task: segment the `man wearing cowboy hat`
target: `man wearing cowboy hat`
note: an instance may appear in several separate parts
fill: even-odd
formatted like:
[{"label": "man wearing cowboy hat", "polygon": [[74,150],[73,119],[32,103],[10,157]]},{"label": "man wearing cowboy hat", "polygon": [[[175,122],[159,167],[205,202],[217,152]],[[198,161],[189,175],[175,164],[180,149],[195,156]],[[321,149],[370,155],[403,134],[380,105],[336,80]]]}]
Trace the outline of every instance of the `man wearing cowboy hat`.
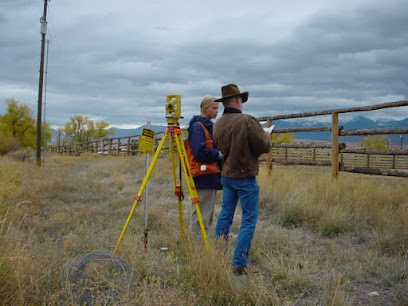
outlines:
[{"label": "man wearing cowboy hat", "polygon": [[270,136],[255,118],[242,112],[242,106],[248,99],[248,92],[241,93],[237,85],[231,84],[221,87],[222,97],[214,101],[223,102],[224,112],[221,118],[215,123],[213,135],[216,144],[223,154],[223,166],[221,174],[221,181],[223,188],[223,199],[222,208],[216,224],[216,237],[222,237],[228,240],[229,229],[232,224],[237,204],[239,199],[242,209],[242,218],[234,252],[232,265],[234,274],[241,274],[256,273],[260,271],[253,269],[248,269],[248,256],[258,217],[259,188],[256,181],[256,176],[259,172],[259,164],[258,159],[261,154],[269,152],[271,148],[270,143]]}]

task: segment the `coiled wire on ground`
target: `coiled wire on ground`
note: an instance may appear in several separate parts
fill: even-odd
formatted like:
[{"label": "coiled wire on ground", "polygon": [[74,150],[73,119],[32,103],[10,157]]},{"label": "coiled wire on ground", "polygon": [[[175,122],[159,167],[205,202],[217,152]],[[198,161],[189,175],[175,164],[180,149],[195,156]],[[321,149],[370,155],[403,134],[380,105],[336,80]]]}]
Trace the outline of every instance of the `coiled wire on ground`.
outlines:
[{"label": "coiled wire on ground", "polygon": [[116,254],[109,250],[96,250],[83,256],[78,256],[70,259],[64,264],[63,271],[62,281],[65,287],[65,292],[68,296],[67,298],[76,303],[88,305],[112,303],[117,303],[121,294],[128,292],[136,277],[136,272],[128,262]]}]

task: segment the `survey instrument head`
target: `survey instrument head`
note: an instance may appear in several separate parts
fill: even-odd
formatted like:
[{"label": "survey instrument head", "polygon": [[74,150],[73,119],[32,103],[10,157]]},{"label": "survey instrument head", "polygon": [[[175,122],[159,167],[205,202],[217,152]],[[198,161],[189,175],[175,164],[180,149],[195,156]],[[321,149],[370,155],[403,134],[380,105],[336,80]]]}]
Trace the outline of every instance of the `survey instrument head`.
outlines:
[{"label": "survey instrument head", "polygon": [[169,95],[167,96],[166,105],[166,119],[168,124],[173,125],[178,124],[178,119],[182,118],[181,115],[181,95],[177,95],[173,94],[175,95]]}]

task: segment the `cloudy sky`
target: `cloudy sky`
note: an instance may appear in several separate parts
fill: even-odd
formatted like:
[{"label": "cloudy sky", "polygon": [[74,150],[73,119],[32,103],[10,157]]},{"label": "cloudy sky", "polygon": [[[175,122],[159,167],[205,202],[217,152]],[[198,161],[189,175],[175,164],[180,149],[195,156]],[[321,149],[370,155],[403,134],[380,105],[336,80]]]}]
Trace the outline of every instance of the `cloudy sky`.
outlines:
[{"label": "cloudy sky", "polygon": [[[180,94],[182,98],[182,124],[186,124],[193,114],[199,114],[199,102],[207,93],[220,97],[220,86],[234,82],[243,91],[250,91],[249,100],[244,106],[244,111],[254,116],[265,116],[369,105],[408,99],[408,5],[406,0],[289,0],[285,1],[265,0],[205,0],[155,0],[145,1],[123,0],[51,0],[47,14],[49,48],[46,99],[46,119],[53,126],[64,125],[72,115],[85,115],[95,120],[104,120],[117,128],[143,124],[150,120],[153,124],[166,124],[164,107],[167,94]],[[5,112],[5,100],[11,98],[30,105],[36,117],[41,43],[40,20],[43,10],[44,0],[0,0],[0,114]],[[408,107],[356,114],[373,118],[386,117],[398,119],[408,118]]]}]

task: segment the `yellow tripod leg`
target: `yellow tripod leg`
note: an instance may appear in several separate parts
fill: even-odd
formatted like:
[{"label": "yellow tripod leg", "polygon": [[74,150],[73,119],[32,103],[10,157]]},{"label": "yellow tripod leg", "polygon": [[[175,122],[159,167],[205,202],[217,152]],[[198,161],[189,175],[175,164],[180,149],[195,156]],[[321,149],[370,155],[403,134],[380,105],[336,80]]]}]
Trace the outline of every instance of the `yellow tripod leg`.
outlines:
[{"label": "yellow tripod leg", "polygon": [[163,136],[160,142],[148,169],[138,193],[134,198],[135,200],[126,222],[123,228],[114,250],[113,253],[116,253],[126,232],[131,219],[137,206],[137,203],[140,201],[149,178],[152,172],[163,146],[168,134],[168,131],[166,131]]},{"label": "yellow tripod leg", "polygon": [[178,211],[179,215],[180,233],[183,238],[184,234],[184,225],[183,210],[182,205],[181,196],[183,196],[182,183],[180,178],[180,183],[181,184],[177,185],[176,165],[175,161],[174,146],[174,133],[171,133],[170,138],[170,150],[172,163],[173,177],[173,178],[175,193],[178,199]]},{"label": "yellow tripod leg", "polygon": [[197,191],[195,185],[194,181],[191,176],[188,176],[190,170],[188,162],[184,157],[186,156],[186,152],[183,144],[182,137],[180,130],[178,130],[179,134],[176,135],[175,138],[178,152],[184,173],[186,177],[187,184],[192,201],[195,207],[196,212],[200,227],[204,242],[207,250],[209,249],[209,245],[206,231],[204,225],[201,213],[199,206],[199,199]]}]

